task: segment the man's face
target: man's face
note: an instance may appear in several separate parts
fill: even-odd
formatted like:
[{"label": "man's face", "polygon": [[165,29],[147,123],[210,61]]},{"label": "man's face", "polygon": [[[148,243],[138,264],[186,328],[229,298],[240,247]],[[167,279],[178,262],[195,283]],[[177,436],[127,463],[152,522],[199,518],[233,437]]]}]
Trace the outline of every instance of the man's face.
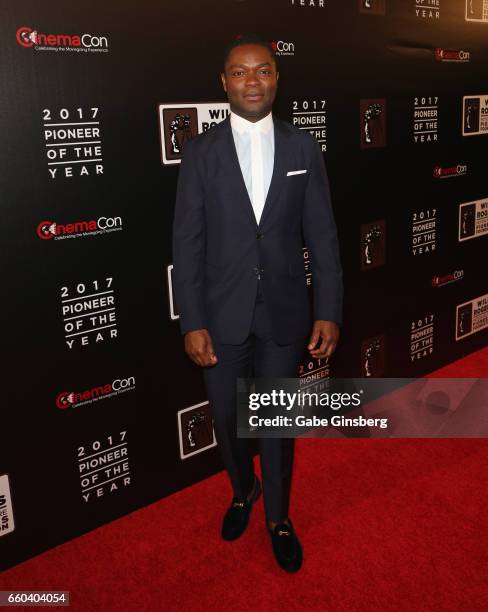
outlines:
[{"label": "man's face", "polygon": [[221,75],[223,87],[226,92],[232,110],[249,121],[257,121],[268,114],[272,107],[276,95],[278,76],[274,60],[268,50],[263,46],[252,44],[248,44],[232,49],[226,62],[224,71]]}]

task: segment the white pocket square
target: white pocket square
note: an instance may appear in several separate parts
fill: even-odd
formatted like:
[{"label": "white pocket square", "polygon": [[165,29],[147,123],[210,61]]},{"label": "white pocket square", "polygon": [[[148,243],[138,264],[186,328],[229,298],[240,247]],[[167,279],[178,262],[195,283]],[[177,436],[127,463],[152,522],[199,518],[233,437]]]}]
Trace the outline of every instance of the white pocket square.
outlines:
[{"label": "white pocket square", "polygon": [[299,174],[303,174],[307,172],[307,170],[305,169],[301,170],[299,170],[291,171],[287,172],[287,176],[297,175]]}]

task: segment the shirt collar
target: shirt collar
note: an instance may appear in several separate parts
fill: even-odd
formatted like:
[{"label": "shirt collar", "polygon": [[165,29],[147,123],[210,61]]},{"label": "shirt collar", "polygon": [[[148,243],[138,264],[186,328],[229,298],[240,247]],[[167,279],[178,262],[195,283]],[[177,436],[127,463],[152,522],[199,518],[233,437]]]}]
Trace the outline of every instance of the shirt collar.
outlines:
[{"label": "shirt collar", "polygon": [[256,122],[251,122],[231,111],[230,114],[230,120],[232,128],[241,134],[245,132],[249,132],[253,130],[256,130],[262,133],[267,133],[273,126],[272,112],[271,111],[264,117],[260,120]]}]

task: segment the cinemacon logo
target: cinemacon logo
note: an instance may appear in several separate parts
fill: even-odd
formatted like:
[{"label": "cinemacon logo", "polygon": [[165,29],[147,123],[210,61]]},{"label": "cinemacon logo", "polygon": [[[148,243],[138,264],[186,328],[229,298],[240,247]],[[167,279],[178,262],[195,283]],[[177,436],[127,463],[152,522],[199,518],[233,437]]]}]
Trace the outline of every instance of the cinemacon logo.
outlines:
[{"label": "cinemacon logo", "polygon": [[60,409],[64,410],[82,403],[105,398],[112,394],[117,394],[121,392],[130,390],[135,388],[135,377],[132,376],[124,379],[115,379],[113,382],[102,385],[80,392],[68,391],[64,391],[59,394],[56,399],[56,406]]},{"label": "cinemacon logo", "polygon": [[455,166],[443,168],[440,166],[435,166],[433,169],[433,176],[436,178],[446,178],[454,176],[462,176],[467,174],[467,164],[458,164]]},{"label": "cinemacon logo", "polygon": [[271,41],[271,45],[273,49],[277,55],[294,55],[295,49],[295,45],[291,42],[286,42],[281,40],[279,41]]},{"label": "cinemacon logo", "polygon": [[437,61],[443,61],[466,62],[470,62],[470,54],[468,51],[437,48],[435,50],[435,57]]},{"label": "cinemacon logo", "polygon": [[434,276],[432,279],[432,286],[437,287],[454,282],[460,280],[464,277],[464,270],[457,270],[443,276]]},{"label": "cinemacon logo", "polygon": [[122,228],[122,221],[121,217],[106,217],[102,216],[96,220],[78,221],[66,224],[62,224],[47,220],[40,223],[37,227],[37,235],[44,240],[49,240],[53,238],[78,234],[98,232],[104,232]]},{"label": "cinemacon logo", "polygon": [[67,47],[104,48],[108,48],[108,40],[106,36],[96,36],[89,34],[78,35],[58,34],[47,34],[41,33],[28,27],[20,27],[16,33],[17,42],[23,47],[28,48],[36,46]]}]

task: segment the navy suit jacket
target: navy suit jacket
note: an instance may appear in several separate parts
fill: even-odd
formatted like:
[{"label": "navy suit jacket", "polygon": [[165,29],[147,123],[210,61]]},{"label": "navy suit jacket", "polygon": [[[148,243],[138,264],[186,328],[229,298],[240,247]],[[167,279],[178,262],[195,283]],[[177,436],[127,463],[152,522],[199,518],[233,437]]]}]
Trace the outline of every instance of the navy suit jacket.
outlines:
[{"label": "navy suit jacket", "polygon": [[[221,343],[240,344],[249,334],[256,297],[258,278],[260,273],[267,312],[272,326],[273,339],[279,344],[288,344],[311,333],[312,317],[342,323],[343,284],[336,227],[331,206],[328,180],[322,153],[317,142],[310,134],[274,117],[275,158],[271,183],[259,225],[256,220],[239,164],[229,117],[224,121],[185,144],[179,175],[173,230],[173,274],[175,298],[180,317],[181,333],[206,328],[213,339]],[[313,293],[313,313],[306,281],[302,247],[307,245],[311,261]],[[288,171],[305,170],[307,172],[287,176]]]}]

